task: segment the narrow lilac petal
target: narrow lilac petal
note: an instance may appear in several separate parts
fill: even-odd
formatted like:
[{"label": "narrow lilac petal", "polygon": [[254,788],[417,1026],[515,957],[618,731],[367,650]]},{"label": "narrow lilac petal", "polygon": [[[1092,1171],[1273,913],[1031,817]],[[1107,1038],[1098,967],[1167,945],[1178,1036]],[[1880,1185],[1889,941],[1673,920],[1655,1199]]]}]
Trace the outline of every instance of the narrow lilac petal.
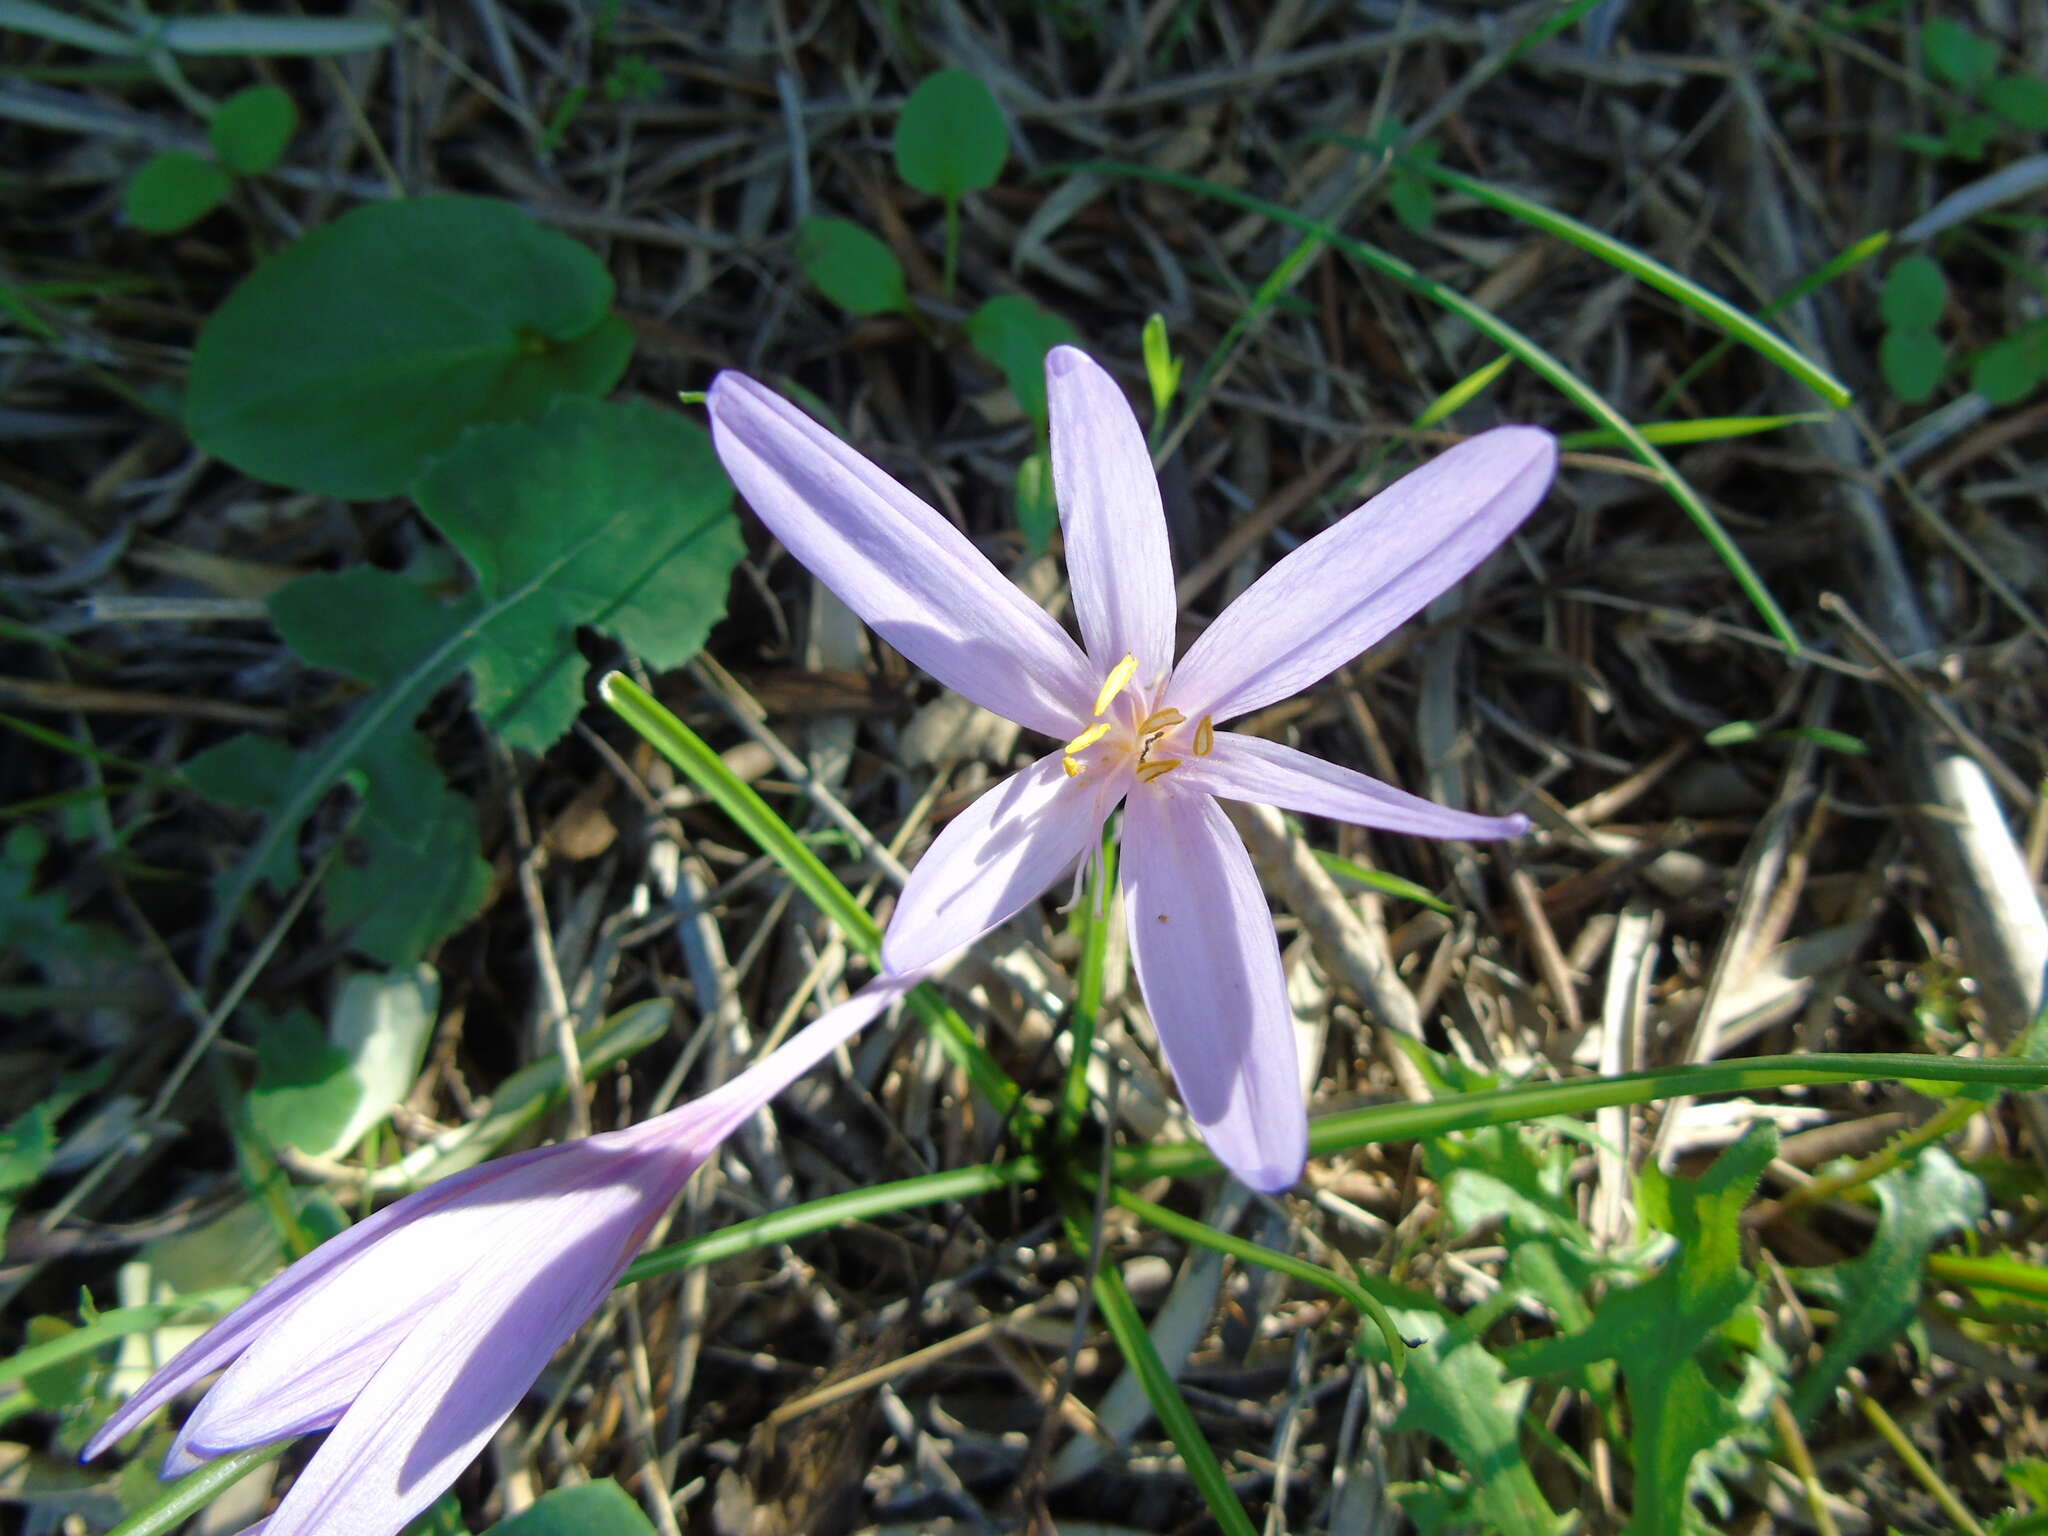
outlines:
[{"label": "narrow lilac petal", "polygon": [[1160,491],[1145,437],[1121,388],[1107,372],[1075,347],[1055,347],[1046,357],[1051,458],[1075,612],[1091,660],[1104,674],[1128,653],[1139,660],[1137,676],[1143,686],[1165,676],[1173,661],[1177,604]]},{"label": "narrow lilac petal", "polygon": [[476,1185],[502,1175],[509,1168],[547,1155],[551,1149],[539,1149],[458,1173],[392,1204],[333,1238],[265,1284],[254,1295],[168,1362],[89,1439],[80,1460],[93,1460],[169,1402],[201,1380],[228,1365],[254,1342],[280,1315],[341,1276],[367,1248],[388,1233],[459,1198]]},{"label": "narrow lilac petal", "polygon": [[1062,754],[1055,752],[990,789],[945,827],[911,872],[883,939],[882,956],[886,971],[902,972],[930,966],[1006,920],[1047,887],[1092,845],[1116,800],[1122,780],[1099,771],[1070,780],[1062,768]]},{"label": "narrow lilac petal", "polygon": [[552,1356],[598,1306],[675,1192],[666,1178],[654,1177],[640,1188],[632,1170],[645,1159],[621,1158],[619,1180],[584,1190],[574,1202],[533,1202],[526,1210],[510,1209],[470,1275],[424,1310],[405,1347],[389,1355],[270,1518],[269,1536],[393,1536],[449,1486],[520,1401]]},{"label": "narrow lilac petal", "polygon": [[1495,818],[1447,808],[1364,775],[1278,743],[1233,732],[1217,732],[1210,755],[1186,758],[1174,775],[1180,788],[1381,829],[1431,837],[1484,841],[1518,836],[1530,830],[1528,818],[1519,814]]},{"label": "narrow lilac petal", "polygon": [[796,408],[744,374],[727,371],[716,376],[708,398],[716,451],[738,489],[790,553],[905,656],[947,686],[984,706],[1037,731],[1062,739],[1086,716],[1100,682],[1073,641],[932,508]]},{"label": "narrow lilac petal", "polygon": [[1183,1100],[1216,1156],[1247,1184],[1266,1193],[1287,1189],[1299,1178],[1306,1157],[1307,1133],[1291,1016],[1273,922],[1242,842],[1212,798],[1166,790],[1163,782],[1133,792],[1125,809],[1122,872],[1133,955],[1142,991]]},{"label": "narrow lilac petal", "polygon": [[1352,659],[1478,566],[1541,501],[1555,471],[1556,440],[1538,428],[1505,426],[1467,440],[1393,484],[1335,525],[1283,558],[1229,606],[1190,648],[1165,699],[1194,720],[1208,714],[1225,721],[1297,693]]}]

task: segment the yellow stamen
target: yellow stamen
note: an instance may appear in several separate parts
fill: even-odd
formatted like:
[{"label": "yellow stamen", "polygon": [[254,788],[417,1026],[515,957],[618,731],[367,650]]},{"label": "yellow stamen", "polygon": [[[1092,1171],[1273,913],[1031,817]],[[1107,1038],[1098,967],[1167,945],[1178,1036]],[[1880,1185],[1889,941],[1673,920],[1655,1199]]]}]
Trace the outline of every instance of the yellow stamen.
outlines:
[{"label": "yellow stamen", "polygon": [[1073,756],[1065,756],[1062,765],[1067,778],[1075,778],[1081,776],[1085,767]]},{"label": "yellow stamen", "polygon": [[1102,716],[1113,699],[1135,676],[1138,664],[1134,655],[1127,654],[1109,673],[1099,693],[1092,712],[1096,716]]},{"label": "yellow stamen", "polygon": [[1141,783],[1151,783],[1181,765],[1181,759],[1161,759],[1148,762],[1137,768],[1136,776]]},{"label": "yellow stamen", "polygon": [[1199,757],[1209,755],[1213,748],[1214,736],[1212,717],[1205,715],[1198,724],[1193,741],[1193,753]]},{"label": "yellow stamen", "polygon": [[1102,722],[1089,727],[1066,744],[1065,751],[1070,754],[1076,754],[1091,746],[1110,733],[1111,725],[1107,722]]},{"label": "yellow stamen", "polygon": [[1176,709],[1168,708],[1156,712],[1142,721],[1138,729],[1141,735],[1149,735],[1185,722],[1185,715]]}]

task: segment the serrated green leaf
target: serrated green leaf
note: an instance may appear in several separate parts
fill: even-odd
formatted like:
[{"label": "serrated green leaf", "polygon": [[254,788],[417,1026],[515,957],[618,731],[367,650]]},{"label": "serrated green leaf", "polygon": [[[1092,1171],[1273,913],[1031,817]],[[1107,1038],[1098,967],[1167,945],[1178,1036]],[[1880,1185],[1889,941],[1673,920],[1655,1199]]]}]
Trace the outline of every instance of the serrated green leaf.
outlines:
[{"label": "serrated green leaf", "polygon": [[145,162],[130,179],[124,191],[124,211],[129,222],[137,228],[153,233],[175,233],[197,222],[227,198],[232,189],[232,178],[220,165],[185,150],[171,150],[158,153]]},{"label": "serrated green leaf", "polygon": [[1925,1149],[1914,1163],[1886,1174],[1870,1186],[1879,1203],[1879,1223],[1870,1246],[1861,1257],[1829,1272],[1831,1284],[1852,1303],[1843,1307],[1820,1360],[1799,1377],[1789,1405],[1800,1423],[1811,1423],[1831,1400],[1837,1384],[1856,1361],[1894,1341],[1916,1314],[1927,1257],[1949,1234],[1970,1228],[1985,1213],[1984,1185],[1939,1147]]},{"label": "serrated green leaf", "polygon": [[1950,84],[1968,90],[1988,78],[1998,62],[1997,44],[1964,24],[1945,17],[1930,20],[1920,28],[1919,39],[1922,52],[1930,71]]},{"label": "serrated green leaf", "polygon": [[2037,133],[2048,132],[2048,80],[2036,75],[2013,74],[1993,79],[1983,90],[1983,99],[1986,105],[2015,125],[2029,132]]},{"label": "serrated green leaf", "polygon": [[1887,277],[1880,299],[1880,312],[1887,325],[1894,329],[1930,329],[1939,323],[1946,305],[1947,296],[1945,279],[1941,268],[1932,258],[1914,254],[1897,262]]},{"label": "serrated green leaf", "polygon": [[194,354],[187,404],[188,425],[202,446],[253,476],[326,494],[362,498],[399,492],[473,423],[531,414],[558,393],[600,394],[611,387],[630,353],[631,335],[611,313],[613,282],[596,255],[504,202],[468,197],[434,197],[359,207],[263,263],[206,323]]},{"label": "serrated green leaf", "polygon": [[1697,1180],[1668,1177],[1649,1167],[1638,1188],[1638,1205],[1645,1223],[1676,1238],[1676,1247],[1655,1274],[1641,1284],[1608,1290],[1586,1328],[1512,1352],[1509,1361],[1519,1375],[1542,1375],[1583,1369],[1597,1362],[1616,1361],[1628,1389],[1635,1484],[1631,1530],[1637,1536],[1681,1536],[1686,1529],[1687,1481],[1695,1458],[1744,1422],[1732,1398],[1741,1382],[1722,1357],[1721,1333],[1752,1301],[1757,1283],[1742,1265],[1740,1215],[1777,1146],[1776,1131],[1755,1125]]},{"label": "serrated green leaf", "polygon": [[799,228],[794,255],[799,269],[827,299],[857,317],[905,310],[909,305],[903,268],[887,244],[864,228],[848,220],[832,217],[817,217],[806,220]]},{"label": "serrated green leaf", "polygon": [[995,98],[978,78],[964,70],[947,69],[927,77],[909,96],[899,117],[894,138],[896,171],[908,185],[927,194],[951,199],[995,184],[1008,156],[1007,124]]},{"label": "serrated green leaf", "polygon": [[480,854],[474,806],[445,783],[423,736],[406,729],[377,737],[359,760],[362,805],[350,835],[328,873],[324,888],[329,922],[348,932],[353,947],[388,967],[411,966],[479,910],[490,883],[490,869]]},{"label": "serrated green leaf", "polygon": [[512,745],[543,750],[567,730],[581,704],[586,665],[574,641],[580,626],[611,633],[655,668],[674,667],[695,654],[722,613],[730,577],[744,549],[728,483],[703,428],[642,401],[613,405],[572,398],[559,401],[537,425],[509,424],[478,430],[435,466],[419,487],[419,507],[469,562],[482,595],[494,603],[517,588],[531,587],[529,596],[480,624],[470,662],[480,714]]},{"label": "serrated green leaf", "polygon": [[1044,371],[1044,357],[1055,345],[1077,343],[1078,335],[1064,319],[1020,295],[1000,295],[984,303],[966,322],[967,337],[978,354],[1001,370],[1020,405],[1042,428],[1047,423],[1048,409]]},{"label": "serrated green leaf", "polygon": [[250,1118],[258,1133],[272,1145],[290,1147],[302,1152],[326,1155],[361,1098],[361,1086],[350,1076],[348,1055],[330,1043],[310,1013],[297,1008],[279,1018],[263,1021],[257,1035],[257,1077],[249,1095]]},{"label": "serrated green leaf", "polygon": [[1918,404],[1930,397],[1939,386],[1947,368],[1948,356],[1946,347],[1933,332],[1920,329],[1895,329],[1885,332],[1880,349],[1880,363],[1887,384],[1900,401]]},{"label": "serrated green leaf", "polygon": [[298,112],[290,96],[277,86],[259,85],[240,90],[221,104],[208,126],[209,137],[224,166],[241,175],[256,175],[269,171],[280,161],[298,125]]},{"label": "serrated green leaf", "polygon": [[637,1503],[614,1481],[607,1479],[550,1491],[524,1511],[489,1528],[483,1536],[651,1536],[653,1527]]}]

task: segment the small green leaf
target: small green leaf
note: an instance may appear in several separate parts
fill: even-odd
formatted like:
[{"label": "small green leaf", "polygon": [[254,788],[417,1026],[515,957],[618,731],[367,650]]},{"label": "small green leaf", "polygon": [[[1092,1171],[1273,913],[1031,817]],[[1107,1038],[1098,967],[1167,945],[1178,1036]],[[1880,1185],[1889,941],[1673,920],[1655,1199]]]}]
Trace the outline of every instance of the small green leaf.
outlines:
[{"label": "small green leaf", "polygon": [[[277,809],[281,789],[296,773],[297,755],[285,742],[247,732],[207,748],[181,765],[184,775],[198,793],[218,803],[267,812]],[[276,839],[257,875],[280,895],[289,890],[301,873],[293,838]]]},{"label": "small green leaf", "polygon": [[1023,410],[1043,427],[1047,420],[1048,408],[1044,371],[1044,357],[1054,346],[1079,342],[1078,335],[1066,321],[1021,295],[999,295],[979,307],[966,323],[967,337],[977,353],[1001,370]]},{"label": "small green leaf", "polygon": [[1017,519],[1033,554],[1044,554],[1059,523],[1049,459],[1044,452],[1028,455],[1019,465],[1016,476]]},{"label": "small green leaf", "polygon": [[2048,80],[2038,75],[2005,75],[1991,81],[1982,92],[1984,103],[2016,126],[2033,133],[2048,132]]},{"label": "small green leaf", "polygon": [[1945,278],[1939,265],[1926,255],[1915,255],[1904,258],[1895,265],[1888,276],[1880,298],[1880,311],[1887,325],[1893,328],[1931,329],[1941,321],[1947,298]]},{"label": "small green leaf", "polygon": [[1914,328],[1900,328],[1887,331],[1881,342],[1880,363],[1887,384],[1900,401],[1918,403],[1932,396],[1947,369],[1947,351],[1940,339],[1929,330]]},{"label": "small green leaf", "polygon": [[1920,46],[1930,71],[1952,85],[1967,90],[1986,80],[1997,65],[1998,45],[1961,23],[1945,17],[1931,20],[1921,27],[1919,35]]},{"label": "small green leaf", "polygon": [[325,1156],[330,1152],[361,1098],[361,1087],[350,1075],[347,1055],[328,1041],[313,1018],[305,1010],[296,1010],[262,1025],[257,1038],[258,1067],[256,1081],[249,1094],[250,1118],[258,1133],[270,1144]]},{"label": "small green leaf", "polygon": [[895,162],[899,176],[914,189],[950,200],[995,184],[1008,156],[1007,124],[993,95],[977,77],[963,70],[947,69],[927,77],[909,96],[899,117],[894,140]]},{"label": "small green leaf", "polygon": [[257,175],[271,170],[281,159],[298,125],[298,112],[289,94],[274,85],[258,85],[242,90],[223,102],[208,125],[209,137],[224,166],[241,175]]},{"label": "small green leaf", "polygon": [[1972,364],[1971,387],[1997,405],[2012,405],[2030,394],[2042,379],[2042,366],[2033,337],[2023,332],[1997,342],[1977,355]]},{"label": "small green leaf", "polygon": [[172,150],[158,153],[145,162],[128,182],[124,194],[124,208],[130,224],[152,233],[174,233],[197,222],[226,199],[232,188],[232,179],[222,167],[188,151]]},{"label": "small green leaf", "polygon": [[193,357],[187,422],[200,445],[253,476],[325,494],[362,499],[401,491],[471,423],[532,414],[557,393],[601,394],[615,382],[630,353],[630,334],[611,313],[614,283],[594,253],[503,202],[467,197],[436,197],[359,207],[263,263],[206,322]]},{"label": "small green leaf", "polygon": [[904,269],[884,241],[851,221],[833,217],[817,217],[806,220],[799,229],[794,253],[798,267],[828,300],[857,317],[906,310],[908,306]]},{"label": "small green leaf", "polygon": [[1142,353],[1154,406],[1156,425],[1163,419],[1178,391],[1184,365],[1184,361],[1173,356],[1164,315],[1155,313],[1148,317],[1142,332]]},{"label": "small green leaf", "polygon": [[551,1491],[519,1514],[490,1527],[484,1536],[652,1536],[653,1527],[639,1505],[614,1481],[607,1479]]}]

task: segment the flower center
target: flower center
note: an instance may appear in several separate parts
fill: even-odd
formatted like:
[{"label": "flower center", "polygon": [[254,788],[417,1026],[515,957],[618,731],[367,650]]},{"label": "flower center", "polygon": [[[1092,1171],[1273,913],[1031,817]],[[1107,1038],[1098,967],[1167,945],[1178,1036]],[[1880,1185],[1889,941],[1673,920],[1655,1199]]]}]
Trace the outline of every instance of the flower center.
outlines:
[{"label": "flower center", "polygon": [[[1128,654],[1108,672],[1091,713],[1097,718],[1065,745],[1062,767],[1068,778],[1080,778],[1093,766],[1109,766],[1127,757],[1134,757],[1133,772],[1140,783],[1150,783],[1179,767],[1185,759],[1167,754],[1177,748],[1172,738],[1187,721],[1183,712],[1170,706],[1158,708],[1139,716],[1135,709],[1126,711],[1126,731],[1091,763],[1080,756],[1112,737],[1117,728],[1111,720],[1102,718],[1137,674],[1136,658]],[[1195,756],[1207,756],[1214,746],[1213,718],[1205,715],[1196,727],[1189,747]]]}]

